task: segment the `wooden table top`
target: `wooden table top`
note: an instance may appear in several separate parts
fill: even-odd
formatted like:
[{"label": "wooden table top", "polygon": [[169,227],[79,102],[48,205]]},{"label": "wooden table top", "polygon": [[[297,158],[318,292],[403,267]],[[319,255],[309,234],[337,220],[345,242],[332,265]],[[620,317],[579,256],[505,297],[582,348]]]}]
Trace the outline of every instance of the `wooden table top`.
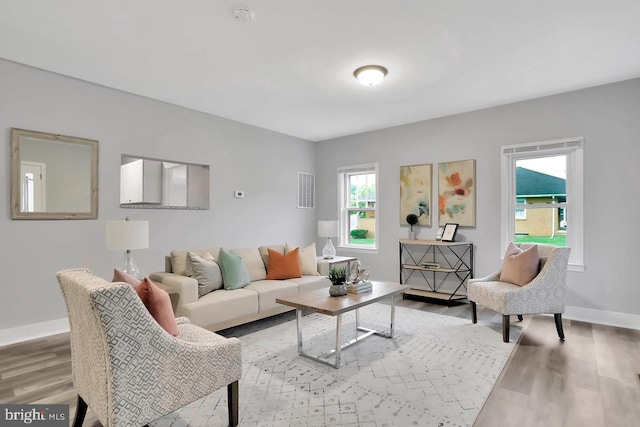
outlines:
[{"label": "wooden table top", "polygon": [[312,311],[333,316],[353,310],[402,292],[406,290],[406,287],[396,283],[386,282],[372,281],[372,291],[358,294],[347,293],[345,296],[335,297],[330,296],[328,288],[319,289],[290,296],[281,298],[276,298],[276,302],[285,305],[300,309]]}]

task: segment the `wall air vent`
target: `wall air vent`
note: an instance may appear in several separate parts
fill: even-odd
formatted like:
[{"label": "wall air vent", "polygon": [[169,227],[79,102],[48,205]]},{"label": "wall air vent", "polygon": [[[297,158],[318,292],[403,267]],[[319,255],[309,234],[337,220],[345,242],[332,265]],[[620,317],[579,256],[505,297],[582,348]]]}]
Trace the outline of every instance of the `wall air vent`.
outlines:
[{"label": "wall air vent", "polygon": [[298,172],[298,208],[315,208],[315,174],[311,173],[302,172]]}]

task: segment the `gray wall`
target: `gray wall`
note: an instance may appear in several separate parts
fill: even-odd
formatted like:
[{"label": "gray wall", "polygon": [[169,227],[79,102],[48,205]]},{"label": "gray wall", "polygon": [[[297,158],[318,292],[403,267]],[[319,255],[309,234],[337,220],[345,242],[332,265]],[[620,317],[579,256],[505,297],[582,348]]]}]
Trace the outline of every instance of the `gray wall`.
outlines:
[{"label": "gray wall", "polygon": [[[0,193],[0,254],[2,277],[0,288],[0,330],[40,322],[67,317],[55,276],[56,271],[66,268],[89,267],[97,274],[110,279],[113,267],[121,264],[123,254],[106,250],[105,221],[124,218],[145,219],[150,221],[150,249],[134,251],[134,257],[143,273],[163,270],[164,256],[172,249],[220,245],[234,247],[289,242],[295,245],[308,245],[316,236],[315,210],[297,209],[297,171],[314,172],[314,143],[79,81],[6,61],[0,60],[0,128],[3,147],[0,152],[4,189]],[[82,221],[13,221],[9,219],[9,157],[10,131],[12,127],[99,140],[99,219]],[[119,204],[120,157],[123,153],[185,162],[211,164],[211,210],[204,211],[120,209]],[[235,189],[247,192],[244,199],[232,198]]]},{"label": "gray wall", "polygon": [[[336,167],[379,161],[379,252],[375,254],[338,249],[338,255],[357,255],[377,279],[398,280],[398,238],[406,238],[408,229],[399,226],[399,166],[404,165],[434,163],[455,160],[476,159],[477,185],[477,227],[460,229],[459,234],[476,243],[476,276],[487,274],[499,267],[501,254],[500,239],[500,146],[578,136],[585,137],[584,161],[585,173],[584,215],[585,233],[585,272],[570,272],[568,276],[568,305],[584,308],[640,315],[640,263],[636,258],[640,224],[636,217],[640,207],[638,185],[640,181],[640,78],[628,81],[392,128],[317,143],[316,152],[318,218],[337,218]],[[437,211],[430,228],[420,227],[418,238],[431,239],[436,235]],[[433,194],[437,197],[436,183]]]}]

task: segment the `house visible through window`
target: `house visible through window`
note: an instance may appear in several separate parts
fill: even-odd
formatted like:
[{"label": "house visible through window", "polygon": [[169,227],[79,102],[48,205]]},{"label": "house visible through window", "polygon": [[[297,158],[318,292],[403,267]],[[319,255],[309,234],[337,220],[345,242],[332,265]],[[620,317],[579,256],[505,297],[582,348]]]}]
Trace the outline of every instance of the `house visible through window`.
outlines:
[{"label": "house visible through window", "polygon": [[583,270],[583,168],[582,159],[583,141],[581,137],[562,140],[502,147],[503,179],[503,230],[503,251],[509,242],[524,243],[539,243],[571,247],[570,266],[572,270]]},{"label": "house visible through window", "polygon": [[[526,209],[517,209],[516,207],[515,214],[515,219],[518,220],[526,220]],[[517,204],[526,204],[526,199],[520,198],[519,197],[516,201]]]},{"label": "house visible through window", "polygon": [[340,246],[367,249],[377,249],[377,168],[376,164],[354,166],[338,168],[338,176],[340,188],[339,200],[340,212],[340,235],[338,240]]}]

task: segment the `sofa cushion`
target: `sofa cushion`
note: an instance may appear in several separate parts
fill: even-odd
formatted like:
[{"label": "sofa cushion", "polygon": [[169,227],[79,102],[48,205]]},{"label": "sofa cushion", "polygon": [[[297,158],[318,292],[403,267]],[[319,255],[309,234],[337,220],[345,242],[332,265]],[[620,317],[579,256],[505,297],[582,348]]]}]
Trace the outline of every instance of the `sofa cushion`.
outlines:
[{"label": "sofa cushion", "polygon": [[252,281],[262,280],[266,279],[266,269],[259,252],[258,248],[232,248],[231,252],[241,257],[249,273],[250,279]]},{"label": "sofa cushion", "polygon": [[160,288],[148,278],[144,278],[140,283],[136,290],[142,301],[152,316],[160,325],[164,329],[170,334],[174,336],[178,335],[179,331],[173,311],[171,301],[168,293]]},{"label": "sofa cushion", "polygon": [[243,288],[229,291],[223,289],[214,291],[205,295],[196,302],[188,303],[183,306],[183,312],[185,316],[189,317],[192,323],[198,325],[207,326],[217,323],[224,322],[244,316],[258,313],[259,305],[257,292]]},{"label": "sofa cushion", "polygon": [[268,257],[268,263],[267,280],[287,279],[301,276],[301,272],[298,258],[299,248],[295,249],[287,254],[283,254],[277,251],[268,248],[269,259]]},{"label": "sofa cushion", "polygon": [[534,245],[525,250],[523,250],[511,243],[510,243],[505,253],[500,277],[500,281],[511,283],[520,286],[524,286],[533,280],[538,273],[539,269],[540,259],[537,245]]},{"label": "sofa cushion", "polygon": [[[190,270],[190,266],[187,259],[187,254],[188,250],[174,250],[170,252],[171,266],[171,272],[180,275],[189,277],[193,274]],[[192,249],[190,251],[201,257],[207,253],[211,254],[215,258],[217,259],[218,254],[220,247],[212,247],[210,248]]]},{"label": "sofa cushion", "polygon": [[192,277],[198,281],[198,296],[201,297],[214,290],[220,289],[222,287],[223,283],[222,273],[218,264],[210,253],[206,253],[201,257],[192,252],[188,252],[187,255],[192,273]]},{"label": "sofa cushion", "polygon": [[300,278],[296,278],[285,280],[288,282],[292,282],[297,284],[299,288],[299,293],[310,291],[317,289],[324,288],[328,288],[331,284],[330,280],[326,277],[322,276],[314,276],[304,275]]},{"label": "sofa cushion", "polygon": [[285,246],[280,244],[275,244],[277,245],[267,245],[261,246],[258,248],[259,252],[264,264],[265,268],[266,270],[268,266],[269,255],[268,252],[268,249],[271,249],[283,254],[285,253]]},{"label": "sofa cushion", "polygon": [[[299,255],[299,262],[301,270],[302,275],[319,275],[318,270],[317,264],[316,245],[314,241],[313,243],[308,246],[304,248],[300,248]],[[287,243],[285,245],[285,254],[290,252],[295,249],[295,248]]]},{"label": "sofa cushion", "polygon": [[219,254],[218,260],[219,260],[223,278],[223,284],[225,289],[230,290],[241,288],[247,286],[251,281],[249,273],[243,260],[239,255],[227,251],[221,248]]},{"label": "sofa cushion", "polygon": [[245,289],[257,292],[259,303],[259,312],[275,308],[282,308],[283,306],[275,302],[275,298],[285,297],[298,294],[298,286],[295,282],[291,282],[287,280],[282,281],[278,280],[262,280],[253,282],[245,288]]}]

